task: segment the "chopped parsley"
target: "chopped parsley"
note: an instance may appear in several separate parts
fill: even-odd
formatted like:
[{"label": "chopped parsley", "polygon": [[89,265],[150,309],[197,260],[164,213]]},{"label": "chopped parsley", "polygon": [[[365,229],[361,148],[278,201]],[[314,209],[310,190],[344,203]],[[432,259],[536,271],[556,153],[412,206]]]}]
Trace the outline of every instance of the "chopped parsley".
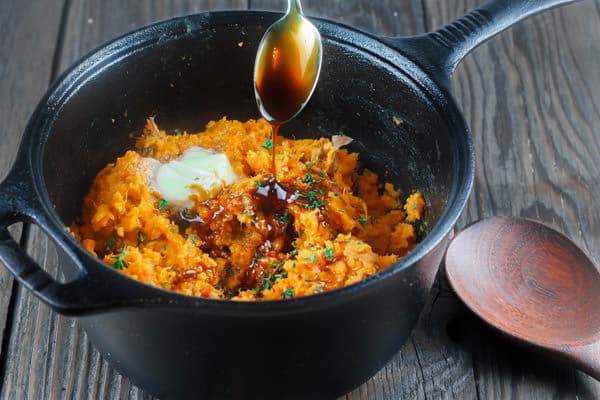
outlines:
[{"label": "chopped parsley", "polygon": [[264,181],[260,180],[256,182],[256,186],[259,187],[263,187],[265,185]]},{"label": "chopped parsley", "polygon": [[285,299],[293,298],[294,296],[294,290],[290,288],[289,288],[282,292],[282,298]]},{"label": "chopped parsley", "polygon": [[325,250],[325,257],[330,260],[333,259],[333,250],[330,248],[326,247]]},{"label": "chopped parsley", "polygon": [[272,140],[271,138],[267,138],[264,143],[261,147],[267,150],[271,150],[273,145]]},{"label": "chopped parsley", "polygon": [[321,178],[325,178],[326,176],[325,172],[321,170],[319,170],[318,173]]},{"label": "chopped parsley", "polygon": [[126,250],[123,248],[120,250],[120,254],[114,255],[110,257],[115,260],[112,264],[114,268],[118,270],[122,270],[128,268],[128,265],[126,260],[127,254]]},{"label": "chopped parsley", "polygon": [[271,288],[283,278],[287,277],[288,274],[286,270],[283,269],[283,263],[279,262],[275,262],[270,265],[274,270],[273,272],[262,278],[260,280],[258,288],[263,288],[261,289],[267,290]]},{"label": "chopped parsley", "polygon": [[321,209],[325,207],[325,205],[324,201],[319,199],[320,200],[315,200],[310,203],[305,204],[304,207],[308,209]]},{"label": "chopped parsley", "polygon": [[290,222],[289,216],[286,212],[285,214],[279,214],[275,215],[275,220],[280,223],[285,224],[286,224]]},{"label": "chopped parsley", "polygon": [[256,254],[254,258],[256,260],[258,260],[265,256],[265,253],[263,252],[259,252],[261,253]]},{"label": "chopped parsley", "polygon": [[168,203],[165,199],[161,199],[158,204],[158,209],[162,211],[166,209],[168,205]]},{"label": "chopped parsley", "polygon": [[106,242],[106,246],[108,249],[112,249],[116,243],[116,238],[115,240],[114,236],[112,236],[108,238]]},{"label": "chopped parsley", "polygon": [[316,256],[312,253],[311,253],[309,258],[312,263],[318,262],[317,261],[317,260]]},{"label": "chopped parsley", "polygon": [[315,286],[314,288],[315,292],[321,293],[324,290],[319,286]]},{"label": "chopped parsley", "polygon": [[196,246],[198,245],[198,241],[201,239],[198,236],[198,235],[193,234],[188,236],[188,239]]},{"label": "chopped parsley", "polygon": [[307,169],[310,169],[315,166],[315,163],[311,162],[308,162],[304,164]]},{"label": "chopped parsley", "polygon": [[296,249],[292,249],[294,250],[290,250],[288,253],[288,255],[292,256],[296,256],[298,254],[298,250]]},{"label": "chopped parsley", "polygon": [[313,191],[309,191],[308,194],[308,198],[311,200],[316,200],[317,197],[315,192]]},{"label": "chopped parsley", "polygon": [[306,173],[303,182],[308,184],[313,185],[316,183],[312,174],[308,173]]},{"label": "chopped parsley", "polygon": [[359,219],[359,223],[360,222],[362,226],[366,226],[367,222],[368,221],[366,217],[362,217]]}]

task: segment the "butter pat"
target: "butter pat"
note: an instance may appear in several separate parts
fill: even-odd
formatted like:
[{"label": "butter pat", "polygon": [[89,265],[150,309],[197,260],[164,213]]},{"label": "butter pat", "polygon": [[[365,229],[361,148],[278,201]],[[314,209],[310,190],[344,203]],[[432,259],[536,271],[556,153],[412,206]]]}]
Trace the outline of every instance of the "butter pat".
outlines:
[{"label": "butter pat", "polygon": [[209,150],[196,147],[192,147],[185,152],[181,158],[162,164],[156,169],[154,182],[157,190],[167,202],[181,206],[192,206],[190,196],[194,195],[199,201],[203,201],[214,195],[227,186],[239,179],[234,172],[226,154],[213,152]]}]

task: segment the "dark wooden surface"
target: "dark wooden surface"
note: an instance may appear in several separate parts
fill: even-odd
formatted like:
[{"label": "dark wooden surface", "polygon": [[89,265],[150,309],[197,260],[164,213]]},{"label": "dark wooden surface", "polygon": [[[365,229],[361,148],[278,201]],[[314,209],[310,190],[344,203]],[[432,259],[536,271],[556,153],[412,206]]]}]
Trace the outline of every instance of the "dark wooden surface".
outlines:
[{"label": "dark wooden surface", "polygon": [[[600,0],[588,0],[529,19],[477,49],[461,64],[453,80],[453,91],[472,129],[477,150],[475,187],[459,226],[490,215],[517,215],[540,219],[563,231],[586,251],[600,266],[600,174],[598,164],[600,153]],[[432,293],[431,300],[413,334],[393,360],[369,381],[345,397],[350,400],[369,399],[600,399],[600,384],[579,372],[543,356],[514,346],[471,315],[450,291],[442,274]],[[0,5],[0,141],[0,177],[4,176],[11,164],[26,121],[48,84],[66,67],[94,47],[133,28],[168,17],[211,9],[242,8],[283,9],[284,0],[47,0],[41,1],[1,0]],[[94,349],[74,319],[59,316],[15,284],[4,269],[0,267],[0,325],[3,334],[0,361],[1,399],[148,399],[152,398],[113,371]],[[482,3],[478,0],[304,0],[305,13],[337,20],[377,34],[396,35],[419,33],[439,27]],[[55,271],[58,260],[50,242],[36,229],[24,230],[22,243],[50,271]]]}]

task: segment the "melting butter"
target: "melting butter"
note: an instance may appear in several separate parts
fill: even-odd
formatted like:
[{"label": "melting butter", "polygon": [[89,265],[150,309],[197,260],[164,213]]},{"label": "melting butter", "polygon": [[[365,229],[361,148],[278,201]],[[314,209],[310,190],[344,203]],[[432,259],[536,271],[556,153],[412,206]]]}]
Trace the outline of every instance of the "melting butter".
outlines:
[{"label": "melting butter", "polygon": [[192,206],[190,196],[194,195],[199,201],[203,201],[217,193],[221,190],[239,179],[234,172],[226,154],[218,153],[198,147],[192,147],[185,152],[182,157],[160,165],[155,170],[153,185],[167,202],[181,206]]}]

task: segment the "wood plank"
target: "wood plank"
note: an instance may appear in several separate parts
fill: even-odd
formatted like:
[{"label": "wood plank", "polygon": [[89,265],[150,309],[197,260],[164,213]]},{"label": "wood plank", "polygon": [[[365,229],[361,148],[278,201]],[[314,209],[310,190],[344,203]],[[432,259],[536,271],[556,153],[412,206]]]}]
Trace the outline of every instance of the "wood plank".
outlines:
[{"label": "wood plank", "polygon": [[[18,288],[6,360],[5,373],[0,398],[22,399],[147,399],[151,398],[118,374],[101,358],[75,320],[57,315],[28,292]],[[114,37],[145,24],[179,15],[214,9],[247,8],[246,0],[200,1],[173,0],[157,2],[152,0],[108,1],[93,1],[69,2],[64,29],[64,40],[60,45],[60,53],[56,65],[58,73],[93,48]],[[21,102],[19,89],[3,90],[0,95],[11,94],[10,98],[0,97],[8,106],[1,110],[12,110],[13,115],[7,112],[6,119],[30,112],[31,108],[25,100],[29,99],[34,105],[47,85],[50,78],[50,68],[44,73],[35,69],[34,65],[45,65],[45,60],[52,59],[52,51],[48,54],[40,50],[39,62],[31,63],[31,54],[37,54],[33,45],[42,36],[56,43],[56,35],[46,34],[35,28],[42,22],[48,20],[47,3],[41,3],[16,20],[23,25],[16,32],[8,31],[15,42],[15,35],[25,35],[27,29],[35,33],[28,37],[27,48],[4,45],[4,37],[0,38],[2,51],[7,48],[19,56],[18,62],[10,66],[15,72],[0,81],[0,85],[7,85],[22,78],[24,69],[32,68],[29,79],[42,85],[36,93],[28,94]],[[39,230],[34,229],[29,252],[50,272],[56,274],[58,260],[54,247]],[[0,26],[11,26],[15,21],[1,8],[18,2],[0,3],[0,21],[6,22]],[[16,145],[19,139],[11,136],[10,140]],[[3,154],[12,154],[2,146]],[[0,158],[0,163],[4,163],[7,158]],[[8,101],[20,100],[12,104]]]},{"label": "wood plank", "polygon": [[[425,24],[422,4],[420,0],[395,1],[391,0],[366,1],[362,0],[329,0],[325,2],[317,0],[303,0],[302,5],[305,15],[325,18],[381,35],[398,36],[425,32]],[[250,8],[255,9],[285,12],[287,2],[279,0],[250,0]]]},{"label": "wood plank", "polygon": [[[600,190],[597,163],[600,152],[600,138],[596,129],[600,124],[600,77],[596,71],[600,60],[600,2],[592,1],[579,3],[532,18],[479,48],[461,64],[454,78],[454,92],[472,129],[475,141],[477,170],[474,192],[460,225],[491,215],[518,215],[539,219],[557,227],[583,247],[598,265],[600,261],[600,214],[596,211],[600,205]],[[511,398],[534,399],[561,398],[600,398],[600,385],[583,374],[540,355],[517,348],[496,334],[468,313],[458,313],[451,325],[454,339],[472,352],[478,397],[488,399]],[[474,0],[450,0],[446,1],[424,0],[428,25],[437,28],[484,2]]]},{"label": "wood plank", "polygon": [[[17,0],[0,1],[0,118],[3,122],[3,127],[0,133],[0,180],[4,179],[12,164],[26,124],[30,114],[49,83],[52,67],[52,60],[55,52],[56,40],[59,30],[63,1],[55,1],[52,8],[40,2],[24,2]],[[3,266],[0,270],[0,328],[4,351],[7,331],[10,332],[10,323],[7,319],[13,287],[13,277]],[[11,233],[18,239],[21,229],[11,229]],[[2,353],[2,365],[7,354]],[[39,20],[44,20],[45,24],[40,24]]]}]

